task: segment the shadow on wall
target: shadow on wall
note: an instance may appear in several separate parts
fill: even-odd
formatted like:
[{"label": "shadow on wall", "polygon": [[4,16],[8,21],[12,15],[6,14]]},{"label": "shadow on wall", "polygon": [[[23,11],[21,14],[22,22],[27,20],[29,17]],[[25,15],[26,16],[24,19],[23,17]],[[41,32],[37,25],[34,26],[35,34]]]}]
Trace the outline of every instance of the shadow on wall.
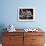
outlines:
[{"label": "shadow on wall", "polygon": [[6,32],[6,26],[4,24],[0,24],[0,43],[2,43],[2,38],[3,34],[1,33]]}]

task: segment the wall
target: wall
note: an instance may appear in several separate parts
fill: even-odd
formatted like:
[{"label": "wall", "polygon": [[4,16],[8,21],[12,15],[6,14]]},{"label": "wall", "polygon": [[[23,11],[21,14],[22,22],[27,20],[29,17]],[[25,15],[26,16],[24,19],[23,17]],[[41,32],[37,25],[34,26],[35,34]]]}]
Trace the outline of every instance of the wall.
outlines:
[{"label": "wall", "polygon": [[[3,28],[8,26],[9,24],[13,24],[15,27],[16,28],[22,29],[27,28],[35,28],[39,27],[45,30],[43,31],[46,31],[46,0],[0,0],[0,30],[1,32]],[[18,15],[17,10],[18,7],[34,7],[36,11],[36,15],[35,13],[36,17],[36,20],[35,21],[25,22],[18,22],[17,19],[17,13]]]},{"label": "wall", "polygon": [[[0,0],[1,8],[0,23],[1,26],[1,24],[6,26],[10,24],[12,24],[17,28],[23,28],[21,29],[26,28],[30,28],[28,27],[32,28],[30,27],[34,28],[39,27],[46,28],[46,20],[45,22],[46,18],[46,7],[45,3],[46,5],[46,0]],[[18,22],[17,19],[17,8],[20,7],[31,7],[35,8],[36,12],[35,16],[36,14],[36,20],[33,22],[29,21],[31,22]]]}]

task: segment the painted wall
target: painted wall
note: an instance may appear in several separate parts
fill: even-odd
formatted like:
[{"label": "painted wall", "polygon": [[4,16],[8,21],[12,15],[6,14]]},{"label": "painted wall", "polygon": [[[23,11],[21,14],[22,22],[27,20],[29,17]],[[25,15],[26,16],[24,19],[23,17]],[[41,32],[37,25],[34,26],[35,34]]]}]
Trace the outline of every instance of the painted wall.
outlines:
[{"label": "painted wall", "polygon": [[[1,33],[0,37],[2,34],[2,29],[6,27],[10,24],[12,24],[16,27],[15,28],[25,29],[23,28],[35,28],[39,27],[45,30],[43,31],[46,31],[46,0],[0,0],[0,35]],[[32,22],[31,21],[29,22],[18,22],[17,19],[17,13],[18,15],[17,10],[18,7],[31,7],[35,8],[36,12],[36,20]],[[1,36],[0,38],[1,40]]]},{"label": "painted wall", "polygon": [[[0,28],[2,26],[3,27],[8,26],[6,25],[12,24],[17,28],[23,29],[24,28],[30,28],[28,27],[32,28],[36,28],[39,27],[46,28],[46,0],[0,0]],[[17,13],[18,15],[17,10],[18,7],[31,7],[35,8],[36,12],[35,16],[36,14],[36,20],[31,22],[32,21],[28,22],[18,22],[17,19]]]}]

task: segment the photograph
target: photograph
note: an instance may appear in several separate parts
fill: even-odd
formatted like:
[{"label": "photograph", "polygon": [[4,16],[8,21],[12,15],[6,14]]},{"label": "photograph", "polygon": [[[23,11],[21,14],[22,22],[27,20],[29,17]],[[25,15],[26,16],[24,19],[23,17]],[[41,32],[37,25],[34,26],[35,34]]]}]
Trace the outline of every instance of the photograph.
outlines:
[{"label": "photograph", "polygon": [[18,21],[33,21],[35,18],[35,9],[33,8],[19,8],[18,11]]}]

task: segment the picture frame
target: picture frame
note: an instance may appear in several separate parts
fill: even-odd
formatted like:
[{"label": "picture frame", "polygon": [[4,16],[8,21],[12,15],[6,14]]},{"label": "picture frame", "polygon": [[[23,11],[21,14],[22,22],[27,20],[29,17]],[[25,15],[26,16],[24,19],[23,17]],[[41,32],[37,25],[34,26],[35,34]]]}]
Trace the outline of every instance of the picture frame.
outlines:
[{"label": "picture frame", "polygon": [[35,8],[31,7],[19,7],[18,10],[18,16],[17,17],[18,21],[35,21]]}]

